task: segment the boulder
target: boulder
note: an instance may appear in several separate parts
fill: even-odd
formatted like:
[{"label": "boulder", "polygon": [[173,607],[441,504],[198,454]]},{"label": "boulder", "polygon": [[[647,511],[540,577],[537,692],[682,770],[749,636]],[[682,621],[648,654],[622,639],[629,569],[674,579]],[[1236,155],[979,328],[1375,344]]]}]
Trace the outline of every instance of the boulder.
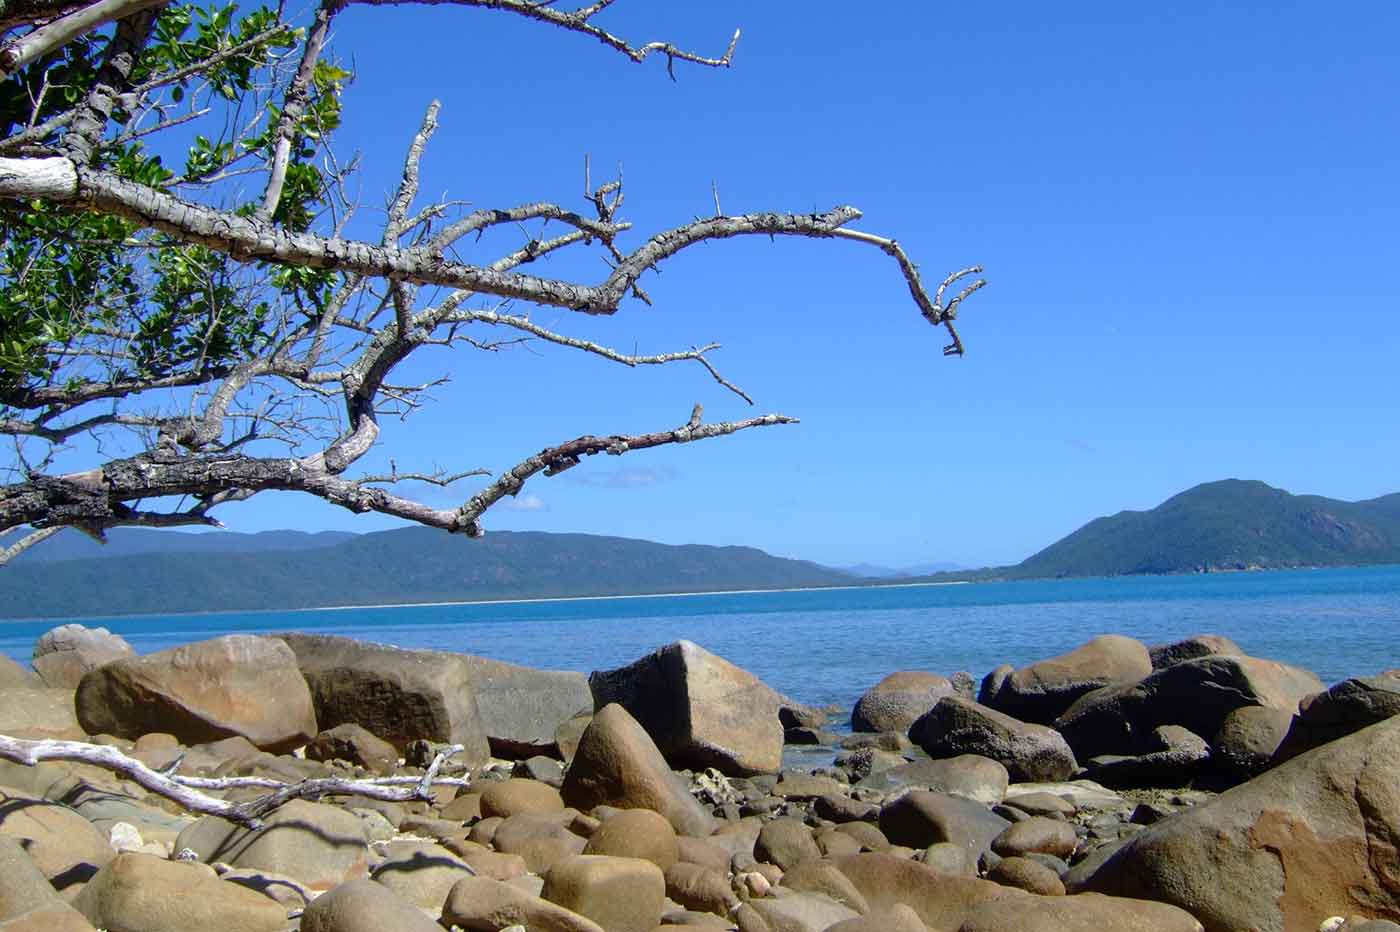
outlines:
[{"label": "boulder", "polygon": [[32,932],[91,932],[92,927],[82,916],[60,900],[54,888],[27,854],[17,839],[0,833],[0,930],[19,927],[25,923]]},{"label": "boulder", "polygon": [[78,719],[90,734],[106,733],[134,739],[151,731],[171,734],[187,745],[241,735],[258,747],[278,754],[303,745],[318,731],[310,694],[288,646],[276,638],[241,635],[230,635],[141,656],[116,660],[90,671],[81,679],[76,698]]},{"label": "boulder", "polygon": [[1000,803],[1004,796],[1010,779],[1007,767],[998,761],[976,754],[963,754],[957,756],[934,760],[920,760],[873,772],[857,784],[859,788],[888,793],[907,787],[929,790],[961,796],[988,805]]},{"label": "boulder", "polygon": [[980,904],[970,910],[958,932],[1200,932],[1201,926],[1190,914],[1178,908],[1161,903],[1086,894],[1071,896],[1040,896],[1008,897]]},{"label": "boulder", "polygon": [[929,932],[927,928],[914,910],[903,904],[897,904],[886,909],[872,911],[862,916],[841,921],[827,928],[824,932]]},{"label": "boulder", "polygon": [[283,932],[287,926],[286,910],[272,899],[241,886],[221,881],[207,865],[170,861],[139,853],[123,853],[111,860],[80,892],[72,904],[95,925],[109,932],[186,932],[203,929],[224,932]]},{"label": "boulder", "polygon": [[[860,914],[869,913],[870,906],[851,882],[828,860],[810,860],[785,872],[780,882],[782,887],[795,891],[821,894]],[[860,852],[851,852],[852,856]]]},{"label": "boulder", "polygon": [[542,898],[592,920],[610,932],[652,932],[660,922],[665,902],[665,881],[663,871],[650,861],[633,858],[581,854],[558,862],[545,874]]},{"label": "boulder", "polygon": [[967,863],[975,863],[1010,823],[990,811],[986,807],[960,797],[915,790],[906,793],[886,803],[880,810],[879,829],[890,843],[916,849],[925,848],[940,842],[949,842],[962,846],[968,857]]},{"label": "boulder", "polygon": [[368,851],[364,823],[354,814],[333,806],[301,800],[291,800],[265,818],[260,828],[252,829],[210,816],[202,817],[179,834],[174,850],[189,849],[203,862],[222,861],[236,867],[260,869],[290,875],[315,890],[325,890],[365,874],[368,867]]},{"label": "boulder", "polygon": [[1025,897],[1022,893],[987,880],[942,874],[924,864],[887,854],[867,853],[836,859],[833,863],[858,891],[873,911],[889,910],[901,904],[911,908],[930,930],[956,930],[978,904],[1008,896]]},{"label": "boulder", "polygon": [[341,760],[364,767],[378,775],[391,775],[398,764],[398,754],[393,745],[381,739],[357,723],[344,723],[319,733],[308,745],[305,752],[307,759],[318,761]]},{"label": "boulder", "polygon": [[0,733],[11,737],[35,740],[47,739],[81,741],[88,736],[77,716],[73,690],[57,688],[0,687]]},{"label": "boulder", "polygon": [[37,689],[42,688],[46,685],[37,674],[24,668],[6,655],[0,654],[0,689],[20,688],[25,689]]},{"label": "boulder", "polygon": [[95,932],[94,928],[82,914],[62,900],[55,900],[25,913],[0,921],[0,932]]},{"label": "boulder", "polygon": [[1146,751],[1137,755],[1108,755],[1091,758],[1087,763],[1084,776],[1111,788],[1182,787],[1190,783],[1205,772],[1210,762],[1210,748],[1203,739],[1181,726],[1166,725],[1155,728],[1147,740]]},{"label": "boulder", "polygon": [[676,832],[668,820],[659,814],[647,809],[632,809],[623,811],[605,818],[589,838],[582,853],[619,857],[638,858],[650,861],[655,864],[664,872],[679,860],[680,855]]},{"label": "boulder", "polygon": [[83,676],[88,672],[112,661],[134,656],[135,651],[127,641],[104,627],[88,628],[80,624],[70,623],[53,628],[41,635],[33,649],[32,664],[46,686],[55,688],[76,689]]},{"label": "boulder", "polygon": [[672,865],[664,873],[666,897],[687,909],[726,917],[739,901],[732,889],[727,878],[727,864],[723,869],[682,861]]},{"label": "boulder", "polygon": [[1275,755],[1294,721],[1294,715],[1286,710],[1261,706],[1244,706],[1229,712],[1214,738],[1211,748],[1211,769],[1216,780],[1229,787],[1253,778],[1273,766]]},{"label": "boulder", "polygon": [[112,858],[113,852],[104,834],[70,808],[10,787],[0,787],[0,836],[6,836],[19,844],[33,863],[53,887],[61,891],[87,881]]},{"label": "boulder", "polygon": [[1244,656],[1245,652],[1232,640],[1224,636],[1206,634],[1196,635],[1174,643],[1152,646],[1148,648],[1153,670],[1159,670],[1185,661],[1213,655]]},{"label": "boulder", "polygon": [[384,886],[369,880],[359,879],[341,885],[317,898],[304,912],[300,921],[300,932],[403,932],[442,932],[442,928],[422,911],[401,899]]},{"label": "boulder", "polygon": [[615,670],[595,672],[588,678],[596,709],[615,702],[625,708],[648,733],[672,767],[698,770],[712,767],[732,777],[777,772],[781,767],[784,729],[778,714],[785,700],[750,673],[684,639],[660,649],[627,666]]},{"label": "boulder", "polygon": [[477,656],[462,655],[470,668],[482,727],[487,735],[492,755],[504,759],[527,758],[537,754],[562,756],[555,736],[561,725],[579,714],[593,711],[593,701],[587,678],[579,672],[540,670]]},{"label": "boulder", "polygon": [[1159,725],[1181,725],[1197,735],[1216,736],[1229,712],[1244,706],[1261,706],[1296,713],[1300,700],[1322,689],[1321,681],[1310,671],[1277,662],[1244,656],[1212,655],[1178,663],[1156,671],[1136,684],[1104,687],[1082,697],[1057,720],[1057,727],[1081,760],[1104,754],[1136,754],[1144,750],[1143,741]]},{"label": "boulder", "polygon": [[851,727],[856,732],[906,732],[911,725],[941,698],[955,693],[952,683],[946,678],[934,673],[919,671],[900,671],[888,675],[858,699],[851,714]]},{"label": "boulder", "polygon": [[1400,719],[1392,718],[1287,762],[1209,801],[1178,813],[1143,830],[1112,855],[1086,881],[1088,888],[1104,893],[1158,900],[1187,909],[1212,932],[1253,928],[1275,932],[1312,932],[1330,915],[1356,913],[1395,920],[1400,917],[1400,859],[1396,856],[1400,827],[1400,784],[1395,780],[1394,762],[1400,759]]},{"label": "boulder", "polygon": [[648,733],[620,704],[609,704],[598,711],[585,731],[567,773],[561,793],[566,804],[587,812],[599,805],[650,809],[663,815],[680,835],[706,836],[714,830],[714,820],[689,793],[685,781],[672,771]]},{"label": "boulder", "polygon": [[1059,733],[1047,726],[1023,722],[978,703],[958,697],[948,697],[941,700],[911,727],[910,738],[932,757],[945,758],[965,754],[975,754],[990,758],[1004,765],[1012,781],[1050,782],[1068,779],[1078,768],[1074,754]]},{"label": "boulder", "polygon": [[779,818],[766,823],[760,829],[754,847],[754,856],[758,861],[773,864],[785,871],[807,861],[817,861],[823,856],[813,836],[811,829],[797,818]]},{"label": "boulder", "polygon": [[463,877],[474,876],[472,869],[441,845],[429,842],[401,840],[390,843],[384,859],[376,865],[370,878],[388,889],[405,902],[435,914],[440,912],[453,885]]},{"label": "boulder", "polygon": [[[820,932],[840,922],[860,917],[856,911],[820,893],[793,892],[786,896],[751,898],[746,906],[754,911],[770,932]],[[747,932],[746,925],[743,920],[739,919],[740,932]]]},{"label": "boulder", "polygon": [[464,656],[425,650],[408,650],[328,635],[285,634],[280,637],[290,647],[314,700],[317,719],[325,729],[352,721],[404,752],[410,742],[418,739],[464,746],[465,750],[454,759],[477,768],[489,759],[489,748],[472,682],[473,667]]},{"label": "boulder", "polygon": [[471,932],[495,932],[511,926],[524,926],[532,932],[604,932],[599,924],[588,918],[540,897],[532,895],[511,884],[482,877],[461,879],[451,890],[442,911],[441,922],[442,927],[456,926]]},{"label": "boulder", "polygon": [[504,818],[524,812],[538,813],[559,812],[566,808],[558,790],[547,784],[532,780],[515,778],[488,783],[480,793],[480,812],[483,817],[499,816]]},{"label": "boulder", "polygon": [[520,813],[502,820],[492,833],[490,843],[501,853],[521,856],[531,873],[544,874],[557,862],[582,852],[586,845],[586,840],[569,829],[573,816],[569,812],[554,813]]},{"label": "boulder", "polygon": [[977,701],[1021,721],[1049,725],[1078,698],[1092,691],[1109,685],[1135,682],[1153,671],[1147,647],[1135,639],[1117,635],[1098,637],[1068,653],[1037,662],[985,683]]},{"label": "boulder", "polygon": [[1068,859],[1075,850],[1078,840],[1073,827],[1067,822],[1043,816],[1033,816],[1008,826],[991,842],[991,851],[1003,858],[1024,857],[1033,853],[1049,854],[1062,859]]},{"label": "boulder", "polygon": [[1030,858],[1014,855],[1004,857],[987,872],[987,879],[1034,894],[1046,896],[1065,896],[1065,888],[1057,873],[1048,867]]},{"label": "boulder", "polygon": [[1278,748],[1275,757],[1277,763],[1391,717],[1400,713],[1400,670],[1390,670],[1375,676],[1351,678],[1338,683],[1324,691],[1307,697],[1300,704],[1298,714]]}]

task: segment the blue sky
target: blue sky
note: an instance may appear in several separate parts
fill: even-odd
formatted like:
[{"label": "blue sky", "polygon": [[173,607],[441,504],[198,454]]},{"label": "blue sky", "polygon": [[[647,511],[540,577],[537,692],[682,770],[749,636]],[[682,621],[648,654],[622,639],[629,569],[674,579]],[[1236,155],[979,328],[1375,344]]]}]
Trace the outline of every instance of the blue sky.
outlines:
[{"label": "blue sky", "polygon": [[[830,563],[955,561],[970,565],[1017,561],[1099,514],[1149,507],[1195,483],[1228,477],[1257,478],[1289,490],[1357,500],[1398,490],[1400,355],[1400,92],[1394,51],[1400,12],[1396,3],[1042,4],[662,3],[620,0],[598,20],[636,42],[659,38],[718,55],[736,25],[745,31],[731,71],[679,66],[673,83],[659,60],[638,66],[592,41],[488,11],[438,7],[349,8],[331,46],[355,67],[340,146],[361,152],[363,202],[381,206],[428,101],[442,99],[441,127],[424,162],[423,189],[493,207],[546,198],[581,208],[582,163],[625,169],[627,215],[643,234],[713,213],[712,182],[727,213],[859,206],[860,228],[897,238],[930,277],[981,262],[992,285],[963,307],[964,359],[942,358],[943,335],[921,321],[889,259],[853,243],[734,241],[697,248],[645,283],[655,302],[597,321],[548,310],[535,319],[622,348],[655,353],[718,340],[714,363],[758,401],[752,410],[692,364],[637,371],[556,349],[431,354],[414,371],[453,378],[427,410],[384,427],[383,450],[403,468],[502,467],[576,434],[647,431],[683,423],[698,400],[712,419],[778,411],[803,422],[679,448],[595,460],[555,479],[536,479],[514,505],[487,515],[487,528],[583,531],[674,542],[737,543]],[[297,496],[278,495],[223,509],[230,528],[380,529],[394,522],[349,514]],[[537,266],[539,274],[603,277],[603,264],[594,257]],[[515,243],[500,239],[462,257],[488,260]]]}]

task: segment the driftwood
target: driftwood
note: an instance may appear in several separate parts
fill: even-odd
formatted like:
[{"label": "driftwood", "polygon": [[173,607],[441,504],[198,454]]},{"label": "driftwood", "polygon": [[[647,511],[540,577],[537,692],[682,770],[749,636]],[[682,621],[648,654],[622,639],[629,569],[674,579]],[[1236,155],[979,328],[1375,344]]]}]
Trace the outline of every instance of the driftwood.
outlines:
[{"label": "driftwood", "polygon": [[[316,799],[332,795],[361,797],[394,802],[430,800],[433,785],[467,785],[467,778],[438,776],[445,763],[464,748],[460,744],[441,750],[421,777],[394,777],[367,779],[317,778],[288,783],[261,777],[200,778],[158,771],[112,747],[65,740],[29,740],[0,736],[0,758],[28,766],[51,760],[77,761],[102,768],[129,780],[151,792],[175,802],[192,813],[217,816],[252,828],[260,827],[262,818],[292,799]],[[267,788],[271,792],[236,804],[204,793],[249,787]]]}]

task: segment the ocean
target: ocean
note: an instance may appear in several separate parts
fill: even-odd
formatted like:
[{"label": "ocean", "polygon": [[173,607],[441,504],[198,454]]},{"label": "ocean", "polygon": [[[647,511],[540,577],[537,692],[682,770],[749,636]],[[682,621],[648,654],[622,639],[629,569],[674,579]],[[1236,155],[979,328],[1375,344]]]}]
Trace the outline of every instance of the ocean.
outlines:
[{"label": "ocean", "polygon": [[[1153,645],[1204,632],[1229,636],[1250,654],[1308,667],[1328,683],[1400,666],[1400,566],[1151,577],[1131,577],[514,602],[65,619],[111,629],[144,653],[223,634],[298,631],[336,634],[408,647],[466,652],[540,668],[588,671],[617,667],[674,640],[687,638],[758,675],[775,688],[808,704],[850,707],[862,692],[895,670],[968,671],[978,679],[1001,663],[1021,665],[1066,651],[1101,633],[1126,634]],[[0,651],[27,665],[36,637],[62,620],[23,620],[0,623]]]}]

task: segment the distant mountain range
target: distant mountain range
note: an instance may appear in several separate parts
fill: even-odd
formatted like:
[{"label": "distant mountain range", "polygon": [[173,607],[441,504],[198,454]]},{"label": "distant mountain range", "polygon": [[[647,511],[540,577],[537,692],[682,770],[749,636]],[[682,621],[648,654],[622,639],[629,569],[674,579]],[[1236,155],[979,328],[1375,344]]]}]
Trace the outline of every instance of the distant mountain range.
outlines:
[{"label": "distant mountain range", "polygon": [[1097,519],[1017,565],[997,574],[1015,578],[1182,573],[1393,563],[1400,563],[1400,493],[1365,501],[1348,502],[1310,495],[1294,495],[1261,482],[1234,479],[1202,484],[1173,497],[1148,512],[1125,511]]},{"label": "distant mountain range", "polygon": [[495,532],[478,541],[417,527],[359,535],[341,532],[185,533],[130,528],[113,530],[105,546],[66,530],[0,569],[0,616],[12,618],[300,608],[330,606],[869,585],[919,578],[941,581],[1206,572],[1400,562],[1400,493],[1357,503],[1291,494],[1256,481],[1228,480],[1193,487],[1147,512],[1128,511],[1095,520],[1015,566],[950,572],[943,563],[893,569],[865,564],[838,569],[774,556],[749,547],[675,546],[615,537],[534,532]]},{"label": "distant mountain range", "polygon": [[475,541],[428,528],[415,527],[358,535],[309,535],[296,532],[187,534],[133,528],[112,530],[100,557],[88,557],[88,540],[69,530],[22,554],[0,573],[0,614],[9,618],[303,608],[330,606],[813,587],[856,584],[854,575],[808,562],[775,557],[750,547],[672,546],[638,540],[590,535],[500,531]]}]

